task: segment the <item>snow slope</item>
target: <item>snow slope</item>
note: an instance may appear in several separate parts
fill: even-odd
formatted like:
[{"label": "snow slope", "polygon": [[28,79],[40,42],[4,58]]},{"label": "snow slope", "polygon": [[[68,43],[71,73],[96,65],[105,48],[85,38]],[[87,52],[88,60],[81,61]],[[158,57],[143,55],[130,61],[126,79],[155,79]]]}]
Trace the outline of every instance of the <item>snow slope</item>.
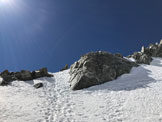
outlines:
[{"label": "snow slope", "polygon": [[[15,81],[9,86],[0,86],[0,122],[162,122],[162,58],[155,58],[150,65],[142,65],[136,68],[133,68],[130,74],[123,75],[116,80],[100,85],[91,87],[87,89],[76,91],[71,91],[68,84],[69,77],[68,70],[66,71],[55,73],[53,78],[43,78],[27,82],[19,81]],[[33,83],[43,82],[45,86],[39,89],[35,89],[32,87]]]}]

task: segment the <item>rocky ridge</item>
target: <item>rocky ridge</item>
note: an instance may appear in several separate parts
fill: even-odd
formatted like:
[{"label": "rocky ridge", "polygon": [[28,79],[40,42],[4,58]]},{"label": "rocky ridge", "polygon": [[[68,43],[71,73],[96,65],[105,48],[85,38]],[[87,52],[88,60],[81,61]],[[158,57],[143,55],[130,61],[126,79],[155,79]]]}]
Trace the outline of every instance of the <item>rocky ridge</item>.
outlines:
[{"label": "rocky ridge", "polygon": [[[151,44],[147,47],[142,46],[141,51],[135,52],[131,55],[127,56],[127,58],[122,55],[122,54],[118,53],[114,54],[107,52],[101,51],[88,53],[82,56],[81,57],[80,59],[70,66],[70,81],[69,79],[71,89],[73,90],[77,90],[90,87],[91,86],[98,85],[107,82],[111,81],[118,78],[120,76],[131,71],[132,67],[136,67],[140,65],[141,64],[147,64],[149,65],[152,60],[152,57],[162,57],[162,39],[158,45],[158,43],[154,44]],[[11,82],[15,80],[24,81],[32,80],[37,78],[46,77],[51,77],[54,75],[49,74],[47,68],[43,68],[37,71],[33,71],[23,70],[19,72],[10,72],[7,70],[3,71],[0,75],[0,84],[1,86],[10,84]],[[34,87],[37,88],[43,87],[43,83],[38,83],[40,84],[35,84]],[[68,65],[66,63],[65,67],[60,70],[61,71],[67,70],[68,69]],[[133,58],[135,60],[134,62],[129,60],[129,58]]]}]

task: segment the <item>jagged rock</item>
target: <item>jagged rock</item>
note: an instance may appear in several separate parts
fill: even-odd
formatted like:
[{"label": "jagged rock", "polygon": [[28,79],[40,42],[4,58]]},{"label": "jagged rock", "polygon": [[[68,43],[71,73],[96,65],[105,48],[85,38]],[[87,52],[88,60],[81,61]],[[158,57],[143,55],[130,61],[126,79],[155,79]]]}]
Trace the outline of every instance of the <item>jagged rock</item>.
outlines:
[{"label": "jagged rock", "polygon": [[137,63],[142,64],[150,64],[150,63],[152,60],[153,59],[149,56],[145,54],[141,55],[139,59],[138,58]]},{"label": "jagged rock", "polygon": [[147,48],[146,49],[143,45],[141,51],[140,53],[142,53],[142,55],[145,54],[149,57],[162,57],[162,41],[161,39],[160,44],[156,43],[157,44],[149,44],[151,45]]},{"label": "jagged rock", "polygon": [[38,83],[33,86],[33,87],[37,89],[43,87],[43,83]]},{"label": "jagged rock", "polygon": [[65,66],[65,67],[60,70],[61,71],[67,70],[69,67],[67,63]]},{"label": "jagged rock", "polygon": [[137,52],[133,53],[134,54],[128,57],[130,58],[131,57],[135,59],[137,63],[141,63],[139,64],[143,63],[146,64],[150,64],[150,63],[152,60],[151,56],[152,57],[162,57],[162,39],[158,45],[158,43],[154,44],[150,44],[149,47],[146,47],[142,46],[141,52]]},{"label": "jagged rock", "polygon": [[138,64],[150,64],[150,63],[152,60],[151,56],[150,56],[147,54],[140,52],[136,52],[131,56],[134,58]]},{"label": "jagged rock", "polygon": [[92,52],[85,55],[81,57],[81,59],[73,64],[70,68],[70,73],[71,77],[70,78],[71,89],[73,90],[77,90],[89,87],[95,85],[101,84],[115,79],[121,75],[125,73],[129,73],[131,69],[133,66],[137,66],[137,64],[133,62],[131,62],[123,58],[118,57],[113,55],[113,54],[105,52],[101,52]]},{"label": "jagged rock", "polygon": [[117,54],[113,54],[118,57],[123,58],[123,55],[119,53],[115,53]]}]

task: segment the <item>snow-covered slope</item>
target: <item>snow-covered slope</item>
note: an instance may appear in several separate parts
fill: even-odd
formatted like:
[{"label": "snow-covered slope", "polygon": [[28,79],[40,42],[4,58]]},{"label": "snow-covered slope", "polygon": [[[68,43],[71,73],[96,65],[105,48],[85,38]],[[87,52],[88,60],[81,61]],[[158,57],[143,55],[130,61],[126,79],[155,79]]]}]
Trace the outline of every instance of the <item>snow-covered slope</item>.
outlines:
[{"label": "snow-covered slope", "polygon": [[[68,84],[69,77],[68,70],[63,72],[55,73],[53,78],[43,78],[28,82],[18,81],[13,82],[11,86],[0,86],[0,122],[162,122],[162,58],[155,58],[150,65],[142,65],[136,68],[133,68],[130,74],[123,75],[116,80],[100,85],[91,87],[87,89],[76,91],[71,91]],[[33,84],[39,82],[44,82],[44,87],[39,89],[32,88]]]}]

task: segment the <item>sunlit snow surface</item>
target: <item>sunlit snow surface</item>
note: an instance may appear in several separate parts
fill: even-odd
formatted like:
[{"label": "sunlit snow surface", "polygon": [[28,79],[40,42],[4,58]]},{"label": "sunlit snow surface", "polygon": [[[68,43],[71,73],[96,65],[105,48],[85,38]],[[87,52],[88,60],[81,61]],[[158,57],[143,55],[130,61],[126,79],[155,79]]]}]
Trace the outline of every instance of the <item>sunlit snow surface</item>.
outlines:
[{"label": "sunlit snow surface", "polygon": [[[150,65],[142,65],[136,68],[133,68],[130,74],[126,74],[111,82],[96,86],[87,89],[76,91],[70,91],[68,82],[69,78],[68,70],[63,72],[55,73],[53,78],[44,78],[28,82],[29,83],[14,81],[11,86],[0,87],[0,122],[162,122],[162,59],[156,57]],[[42,88],[38,89],[34,89],[32,85],[38,82],[42,82],[46,85]]]}]

